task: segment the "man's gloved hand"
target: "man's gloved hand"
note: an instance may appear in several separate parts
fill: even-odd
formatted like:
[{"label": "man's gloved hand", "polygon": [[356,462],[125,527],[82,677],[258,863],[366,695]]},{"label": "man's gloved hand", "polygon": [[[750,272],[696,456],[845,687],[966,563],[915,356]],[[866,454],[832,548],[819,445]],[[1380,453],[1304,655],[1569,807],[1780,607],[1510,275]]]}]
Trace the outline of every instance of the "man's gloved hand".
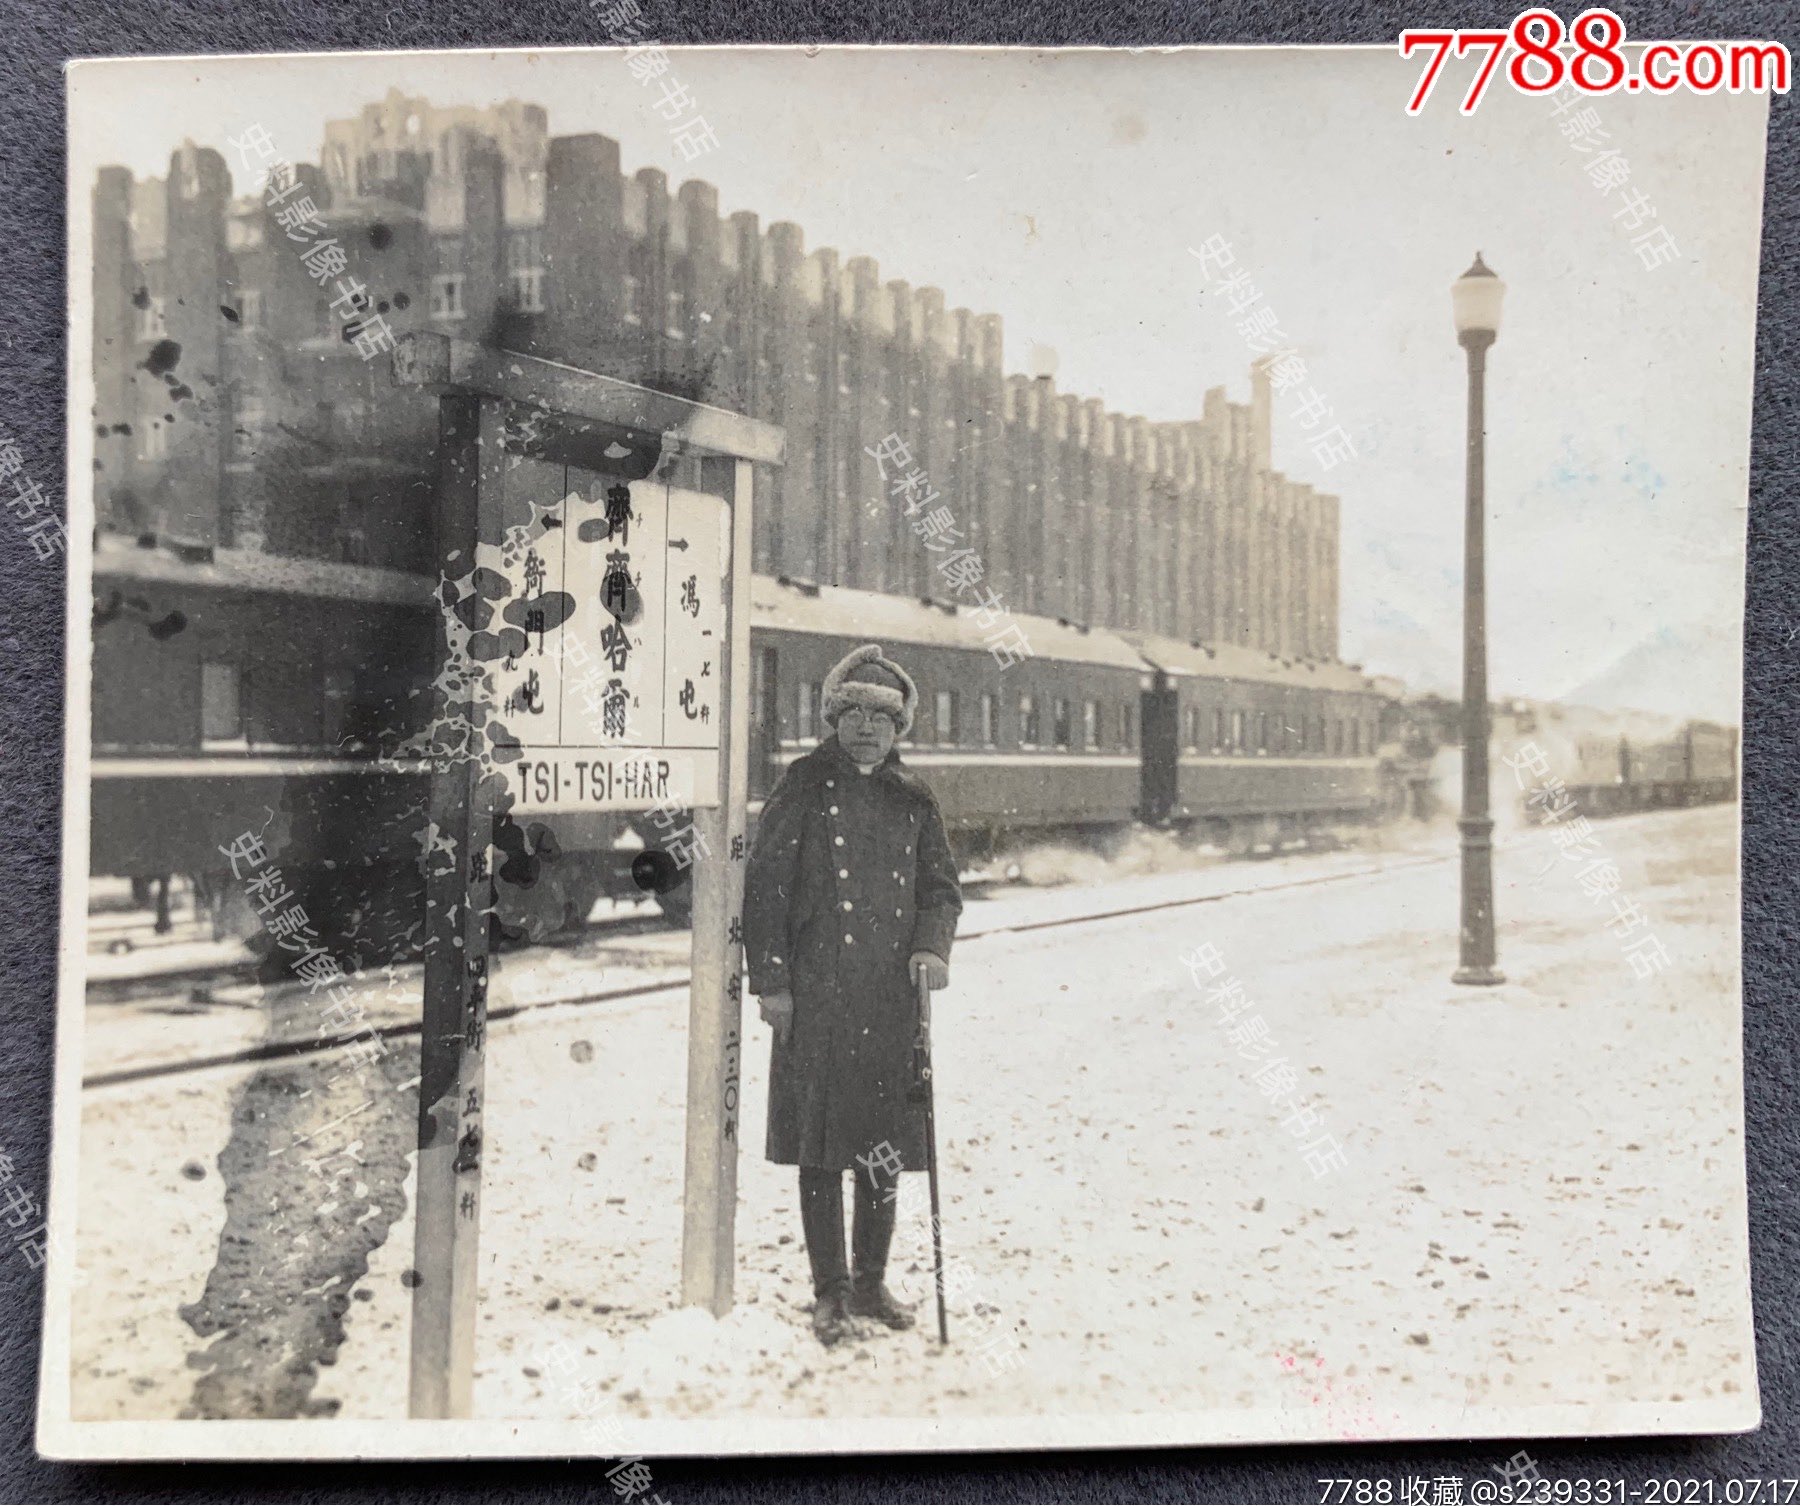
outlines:
[{"label": "man's gloved hand", "polygon": [[778,1042],[785,1044],[791,1032],[794,1005],[792,995],[788,992],[777,992],[759,996],[759,1006],[762,1020],[771,1026]]},{"label": "man's gloved hand", "polygon": [[922,972],[932,991],[942,990],[948,986],[948,963],[935,954],[925,951],[919,951],[912,954],[909,961],[909,975],[916,989]]}]

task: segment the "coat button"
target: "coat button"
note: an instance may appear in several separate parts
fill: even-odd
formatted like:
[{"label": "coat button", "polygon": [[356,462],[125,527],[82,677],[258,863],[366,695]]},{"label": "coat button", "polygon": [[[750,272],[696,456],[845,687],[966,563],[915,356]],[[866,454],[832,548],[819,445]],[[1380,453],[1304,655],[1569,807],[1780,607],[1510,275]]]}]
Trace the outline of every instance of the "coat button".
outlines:
[{"label": "coat button", "polygon": [[839,869],[838,874],[839,878],[843,879],[847,879],[849,876],[847,869]]},{"label": "coat button", "polygon": [[842,903],[842,907],[846,912],[853,911],[853,903],[847,900]]},{"label": "coat button", "polygon": [[904,850],[906,854],[910,855],[913,851],[912,847],[909,843]]},{"label": "coat button", "polygon": [[835,788],[835,781],[829,778],[826,782],[826,788]]},{"label": "coat button", "polygon": [[844,939],[845,944],[849,945],[853,944],[854,938],[850,933],[846,933]]},{"label": "coat button", "polygon": [[903,877],[899,880],[901,887],[906,887],[907,880]]},{"label": "coat button", "polygon": [[901,918],[903,916],[903,912],[901,908],[896,908],[895,914],[897,918]]},{"label": "coat button", "polygon": [[841,835],[834,838],[835,845],[842,846],[844,845],[844,839]]},{"label": "coat button", "polygon": [[839,807],[833,804],[829,809],[829,814],[834,815],[839,814]]}]

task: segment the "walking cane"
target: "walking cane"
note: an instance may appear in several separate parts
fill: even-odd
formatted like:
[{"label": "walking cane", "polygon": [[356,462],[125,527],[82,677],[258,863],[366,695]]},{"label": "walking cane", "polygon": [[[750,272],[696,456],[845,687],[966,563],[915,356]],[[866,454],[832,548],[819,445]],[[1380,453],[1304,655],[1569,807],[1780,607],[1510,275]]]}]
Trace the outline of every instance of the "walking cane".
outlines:
[{"label": "walking cane", "polygon": [[930,984],[922,967],[917,980],[919,1012],[919,1026],[915,1044],[915,1094],[923,1103],[925,1125],[926,1153],[938,1323],[941,1344],[947,1345],[948,1341],[938,1173],[935,1140],[935,1112],[930,1040]]}]

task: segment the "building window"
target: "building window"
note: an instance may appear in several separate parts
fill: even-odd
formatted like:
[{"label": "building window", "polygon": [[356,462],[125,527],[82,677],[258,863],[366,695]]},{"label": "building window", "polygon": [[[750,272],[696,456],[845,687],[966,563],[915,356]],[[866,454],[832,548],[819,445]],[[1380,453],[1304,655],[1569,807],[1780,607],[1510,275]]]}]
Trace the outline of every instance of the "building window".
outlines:
[{"label": "building window", "polygon": [[459,273],[435,274],[432,283],[430,314],[432,318],[443,320],[458,320],[465,317],[463,275]]},{"label": "building window", "polygon": [[641,323],[642,312],[641,285],[640,279],[628,273],[622,277],[621,290],[622,316],[624,322],[635,325]]},{"label": "building window", "polygon": [[678,286],[671,285],[666,294],[666,333],[671,339],[686,339],[687,299],[685,291]]},{"label": "building window", "polygon": [[232,453],[239,458],[250,458],[256,454],[267,422],[266,404],[261,393],[252,391],[239,394],[235,407],[231,444]]},{"label": "building window", "polygon": [[1352,720],[1350,724],[1352,741],[1351,746],[1352,755],[1360,755],[1362,751],[1362,724],[1360,720]]},{"label": "building window", "polygon": [[263,322],[263,292],[259,289],[252,288],[242,290],[239,295],[237,311],[238,315],[238,328],[245,330],[252,330],[260,328]]},{"label": "building window", "polygon": [[980,697],[980,733],[981,741],[984,746],[993,747],[997,742],[997,699],[993,693],[983,692]]},{"label": "building window", "polygon": [[959,711],[959,694],[953,690],[938,690],[935,697],[936,729],[936,741],[941,744],[957,744],[960,740]]},{"label": "building window", "polygon": [[544,289],[544,269],[539,267],[516,270],[509,274],[513,301],[519,311],[529,313],[543,312],[545,308]]},{"label": "building window", "polygon": [[158,295],[148,295],[145,303],[137,309],[136,330],[137,338],[141,340],[158,340],[167,337],[166,308],[164,297]]},{"label": "building window", "polygon": [[1083,702],[1083,745],[1090,750],[1097,749],[1099,745],[1099,704],[1096,700],[1088,699]]},{"label": "building window", "polygon": [[507,269],[513,304],[521,312],[541,312],[544,308],[544,273],[541,250],[541,230],[535,227],[511,234],[507,243]]},{"label": "building window", "polygon": [[820,351],[817,340],[809,336],[802,340],[803,378],[810,383],[817,383],[819,379]]},{"label": "building window", "polygon": [[797,720],[799,737],[803,740],[820,736],[821,683],[817,682],[802,682],[798,688]]},{"label": "building window", "polygon": [[235,664],[213,661],[201,665],[201,735],[203,743],[243,742],[244,735],[239,668]]},{"label": "building window", "polygon": [[263,245],[264,229],[260,214],[254,214],[232,217],[227,223],[227,247],[234,251],[253,249]]},{"label": "building window", "polygon": [[1037,705],[1034,696],[1029,693],[1022,693],[1018,699],[1019,731],[1020,743],[1022,747],[1037,747],[1040,734]]}]

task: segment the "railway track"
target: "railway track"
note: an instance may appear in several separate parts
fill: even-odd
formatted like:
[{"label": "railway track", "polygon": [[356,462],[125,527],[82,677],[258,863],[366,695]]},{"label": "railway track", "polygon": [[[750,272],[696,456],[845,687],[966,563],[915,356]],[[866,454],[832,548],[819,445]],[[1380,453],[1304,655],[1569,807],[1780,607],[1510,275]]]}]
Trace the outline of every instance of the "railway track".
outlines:
[{"label": "railway track", "polygon": [[[1413,867],[1455,862],[1453,854],[1407,856],[1346,871],[1224,891],[1217,893],[1106,908],[1073,915],[976,927],[958,934],[960,944],[995,936],[1052,930],[1278,892],[1352,881]],[[305,1036],[262,1043],[216,1054],[100,1071],[83,1078],[82,1088],[101,1088],[233,1066],[325,1054],[347,1045],[367,1033],[366,1029],[325,1036]],[[690,975],[684,972],[606,989],[490,1007],[488,1019],[491,1024],[549,1007],[578,1007],[616,1002],[686,988]],[[418,1020],[375,1027],[375,1033],[387,1041],[420,1035],[423,1026]],[[658,929],[651,925],[639,925],[635,931]]]}]

